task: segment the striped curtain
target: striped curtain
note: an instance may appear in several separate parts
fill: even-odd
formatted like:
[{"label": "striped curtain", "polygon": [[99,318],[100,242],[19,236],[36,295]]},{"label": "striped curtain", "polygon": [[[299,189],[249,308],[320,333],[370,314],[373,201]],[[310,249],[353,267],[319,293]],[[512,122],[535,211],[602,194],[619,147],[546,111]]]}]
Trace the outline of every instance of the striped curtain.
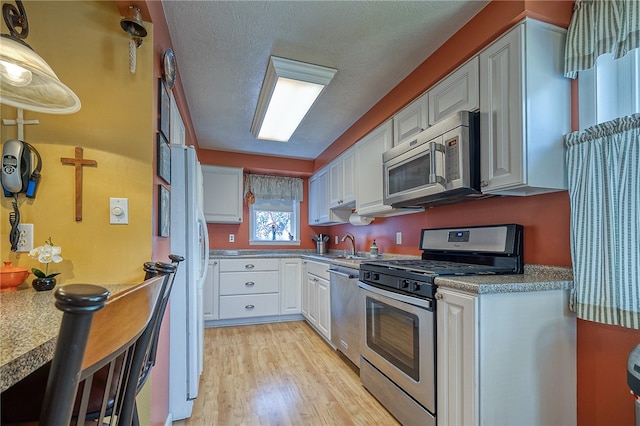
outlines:
[{"label": "striped curtain", "polygon": [[591,127],[584,131],[565,135],[571,211],[571,246],[574,275],[574,308],[579,318],[636,329],[640,329],[640,113],[631,116],[617,119]]},{"label": "striped curtain", "polygon": [[595,65],[598,56],[607,53],[612,53],[615,60],[621,57],[631,50],[640,47],[640,0],[576,0],[571,21],[568,30],[565,51],[565,77],[576,78],[578,71],[589,69]]},{"label": "striped curtain", "polygon": [[256,199],[298,201],[303,201],[303,181],[299,178],[276,176],[250,174],[246,174],[244,197],[251,190]]}]

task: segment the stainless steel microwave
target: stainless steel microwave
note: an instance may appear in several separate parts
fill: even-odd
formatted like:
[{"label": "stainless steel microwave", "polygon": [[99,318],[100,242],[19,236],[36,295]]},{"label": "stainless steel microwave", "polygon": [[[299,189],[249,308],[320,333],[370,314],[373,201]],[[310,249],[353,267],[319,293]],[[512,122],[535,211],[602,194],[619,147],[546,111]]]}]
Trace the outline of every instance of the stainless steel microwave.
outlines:
[{"label": "stainless steel microwave", "polygon": [[383,204],[395,207],[424,206],[445,204],[463,201],[466,198],[476,198],[481,196],[480,185],[480,177],[479,112],[461,111],[442,120],[418,134],[415,139],[390,149],[383,154],[384,187]]}]

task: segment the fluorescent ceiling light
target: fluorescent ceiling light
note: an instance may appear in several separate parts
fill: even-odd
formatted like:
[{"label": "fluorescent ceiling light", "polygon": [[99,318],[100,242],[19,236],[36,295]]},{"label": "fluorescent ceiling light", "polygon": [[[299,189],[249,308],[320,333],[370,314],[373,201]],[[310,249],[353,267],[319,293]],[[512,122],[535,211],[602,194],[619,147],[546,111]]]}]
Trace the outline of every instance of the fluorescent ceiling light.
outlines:
[{"label": "fluorescent ceiling light", "polygon": [[283,142],[287,142],[327,84],[331,81],[337,70],[330,68],[271,56],[259,98],[251,129],[252,134],[259,139]]}]

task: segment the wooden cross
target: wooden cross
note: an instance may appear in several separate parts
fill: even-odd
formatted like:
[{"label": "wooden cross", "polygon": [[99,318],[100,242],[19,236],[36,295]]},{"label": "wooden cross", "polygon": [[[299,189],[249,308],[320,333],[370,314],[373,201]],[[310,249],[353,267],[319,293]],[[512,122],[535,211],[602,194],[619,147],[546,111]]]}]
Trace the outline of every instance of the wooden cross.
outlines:
[{"label": "wooden cross", "polygon": [[75,158],[61,158],[61,164],[74,165],[75,169],[75,221],[82,221],[82,193],[83,175],[82,166],[97,166],[97,162],[94,160],[83,159],[83,147],[75,147]]}]

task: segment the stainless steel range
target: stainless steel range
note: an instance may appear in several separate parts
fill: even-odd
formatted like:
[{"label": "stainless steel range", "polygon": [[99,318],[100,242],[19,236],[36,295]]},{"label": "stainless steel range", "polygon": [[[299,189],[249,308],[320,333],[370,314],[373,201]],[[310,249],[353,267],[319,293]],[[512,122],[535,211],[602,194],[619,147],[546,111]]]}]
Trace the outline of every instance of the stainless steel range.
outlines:
[{"label": "stainless steel range", "polygon": [[519,274],[523,272],[523,229],[520,224],[497,225],[456,228],[422,229],[420,247],[423,252],[420,259],[366,261],[360,265],[359,280],[364,308],[364,335],[360,368],[361,382],[403,424],[436,425],[436,363],[435,278],[444,275]]}]

